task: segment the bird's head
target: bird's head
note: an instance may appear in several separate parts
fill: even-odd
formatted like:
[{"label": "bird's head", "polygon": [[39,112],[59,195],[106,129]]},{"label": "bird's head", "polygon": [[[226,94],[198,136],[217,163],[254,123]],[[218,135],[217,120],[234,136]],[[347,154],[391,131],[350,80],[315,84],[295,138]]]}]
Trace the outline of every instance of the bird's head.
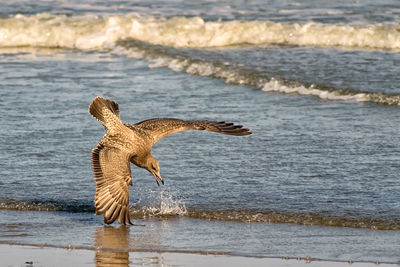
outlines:
[{"label": "bird's head", "polygon": [[164,183],[162,176],[161,178],[159,164],[157,160],[154,157],[150,156],[147,161],[147,164],[146,168],[154,177],[158,185],[160,185],[159,182],[160,181],[163,185]]}]

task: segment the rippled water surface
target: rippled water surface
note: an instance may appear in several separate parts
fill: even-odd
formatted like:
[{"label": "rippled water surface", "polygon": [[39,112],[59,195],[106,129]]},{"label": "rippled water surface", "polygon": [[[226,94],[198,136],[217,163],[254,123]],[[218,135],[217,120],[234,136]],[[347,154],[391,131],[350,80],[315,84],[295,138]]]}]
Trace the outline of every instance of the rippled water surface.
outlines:
[{"label": "rippled water surface", "polygon": [[[162,140],[153,147],[152,153],[159,161],[165,185],[158,188],[149,172],[132,166],[131,217],[143,224],[169,224],[160,228],[165,235],[176,235],[175,228],[184,227],[186,237],[197,227],[211,236],[199,245],[174,237],[171,242],[159,241],[159,245],[178,249],[226,251],[238,254],[272,256],[297,255],[344,259],[397,261],[395,254],[400,227],[399,160],[400,126],[399,51],[398,18],[399,6],[394,2],[351,4],[344,2],[329,4],[316,1],[271,3],[262,8],[256,1],[250,3],[211,1],[177,3],[172,1],[142,3],[62,1],[50,6],[46,1],[4,3],[0,13],[0,120],[0,184],[1,242],[53,243],[62,247],[72,240],[50,234],[41,241],[26,229],[38,229],[37,224],[50,233],[55,231],[49,222],[56,221],[61,229],[68,229],[74,222],[93,234],[101,224],[101,218],[93,216],[93,197],[95,188],[90,163],[91,150],[104,135],[103,127],[87,113],[87,107],[97,94],[119,102],[123,122],[131,123],[154,117],[174,117],[184,119],[203,119],[234,122],[250,128],[253,134],[244,138],[197,131],[177,133]],[[340,245],[349,235],[360,237],[353,249],[324,253],[332,238]],[[297,230],[309,237],[310,249],[299,250]],[[10,236],[10,220],[16,220],[26,235]],[[244,227],[248,242],[239,248],[233,241]],[[76,245],[96,246],[93,237],[82,234]],[[279,243],[285,234],[292,238],[266,252],[264,242]],[[229,237],[218,234],[234,228]],[[72,223],[51,217],[71,218]],[[363,245],[378,239],[376,246]],[[316,240],[318,235],[325,235],[320,244]],[[267,235],[276,230],[277,237]],[[147,239],[140,244],[152,243]]]}]

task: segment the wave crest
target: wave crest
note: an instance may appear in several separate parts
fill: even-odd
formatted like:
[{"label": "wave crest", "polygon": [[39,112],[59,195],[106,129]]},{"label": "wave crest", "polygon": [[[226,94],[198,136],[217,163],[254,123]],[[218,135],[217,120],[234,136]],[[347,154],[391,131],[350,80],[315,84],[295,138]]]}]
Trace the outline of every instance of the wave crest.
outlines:
[{"label": "wave crest", "polygon": [[0,47],[16,47],[23,46],[89,49],[107,48],[114,45],[117,40],[132,38],[153,44],[176,47],[202,48],[213,47],[220,47],[245,44],[259,45],[270,44],[285,44],[303,46],[333,46],[375,49],[400,49],[400,25],[394,24],[349,25],[341,24],[325,24],[313,22],[297,23],[280,23],[269,21],[205,21],[200,17],[181,17],[165,18],[143,17],[137,14],[97,16],[92,15],[74,16],[42,14],[38,14],[31,16],[17,15],[12,17],[0,19]]},{"label": "wave crest", "polygon": [[208,76],[224,80],[227,84],[245,85],[254,87],[267,92],[276,92],[288,94],[294,94],[315,96],[323,99],[330,100],[368,102],[378,104],[400,106],[400,95],[396,94],[388,94],[377,92],[372,92],[350,89],[331,88],[326,86],[313,84],[306,85],[299,82],[269,77],[257,71],[245,69],[237,65],[221,62],[216,62],[191,58],[179,49],[151,45],[136,40],[128,39],[126,40],[117,42],[117,46],[111,51],[115,54],[130,58],[143,59],[148,60],[150,68],[156,68],[167,67],[174,71],[183,71],[192,75]]}]

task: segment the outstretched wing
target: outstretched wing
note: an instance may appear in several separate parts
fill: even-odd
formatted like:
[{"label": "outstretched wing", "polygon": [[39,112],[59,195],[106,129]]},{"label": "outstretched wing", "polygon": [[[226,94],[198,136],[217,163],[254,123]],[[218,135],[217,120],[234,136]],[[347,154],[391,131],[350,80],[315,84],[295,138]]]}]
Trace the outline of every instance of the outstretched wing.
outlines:
[{"label": "outstretched wing", "polygon": [[118,219],[120,224],[132,224],[129,215],[129,189],[128,184],[132,185],[132,181],[129,158],[130,155],[126,152],[117,148],[107,146],[103,141],[100,141],[98,145],[92,151],[92,167],[96,184],[95,203],[96,215],[104,214],[104,222],[109,224]]},{"label": "outstretched wing", "polygon": [[136,124],[124,124],[129,128],[135,131],[138,130],[143,131],[153,138],[153,144],[155,143],[164,137],[177,132],[188,130],[204,130],[230,135],[242,136],[251,134],[250,129],[245,128],[241,125],[234,125],[233,123],[219,122],[203,120],[183,120],[171,118],[156,118],[143,121]]}]

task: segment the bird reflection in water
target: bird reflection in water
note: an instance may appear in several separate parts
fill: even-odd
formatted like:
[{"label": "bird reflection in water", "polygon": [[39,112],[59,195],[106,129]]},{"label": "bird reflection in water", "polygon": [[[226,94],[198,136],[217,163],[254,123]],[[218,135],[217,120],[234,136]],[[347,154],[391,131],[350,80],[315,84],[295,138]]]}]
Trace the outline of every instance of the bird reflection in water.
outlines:
[{"label": "bird reflection in water", "polygon": [[97,248],[95,255],[96,267],[117,266],[130,266],[129,255],[129,227],[123,226],[118,227],[108,226],[96,228],[95,237],[95,244]]}]

